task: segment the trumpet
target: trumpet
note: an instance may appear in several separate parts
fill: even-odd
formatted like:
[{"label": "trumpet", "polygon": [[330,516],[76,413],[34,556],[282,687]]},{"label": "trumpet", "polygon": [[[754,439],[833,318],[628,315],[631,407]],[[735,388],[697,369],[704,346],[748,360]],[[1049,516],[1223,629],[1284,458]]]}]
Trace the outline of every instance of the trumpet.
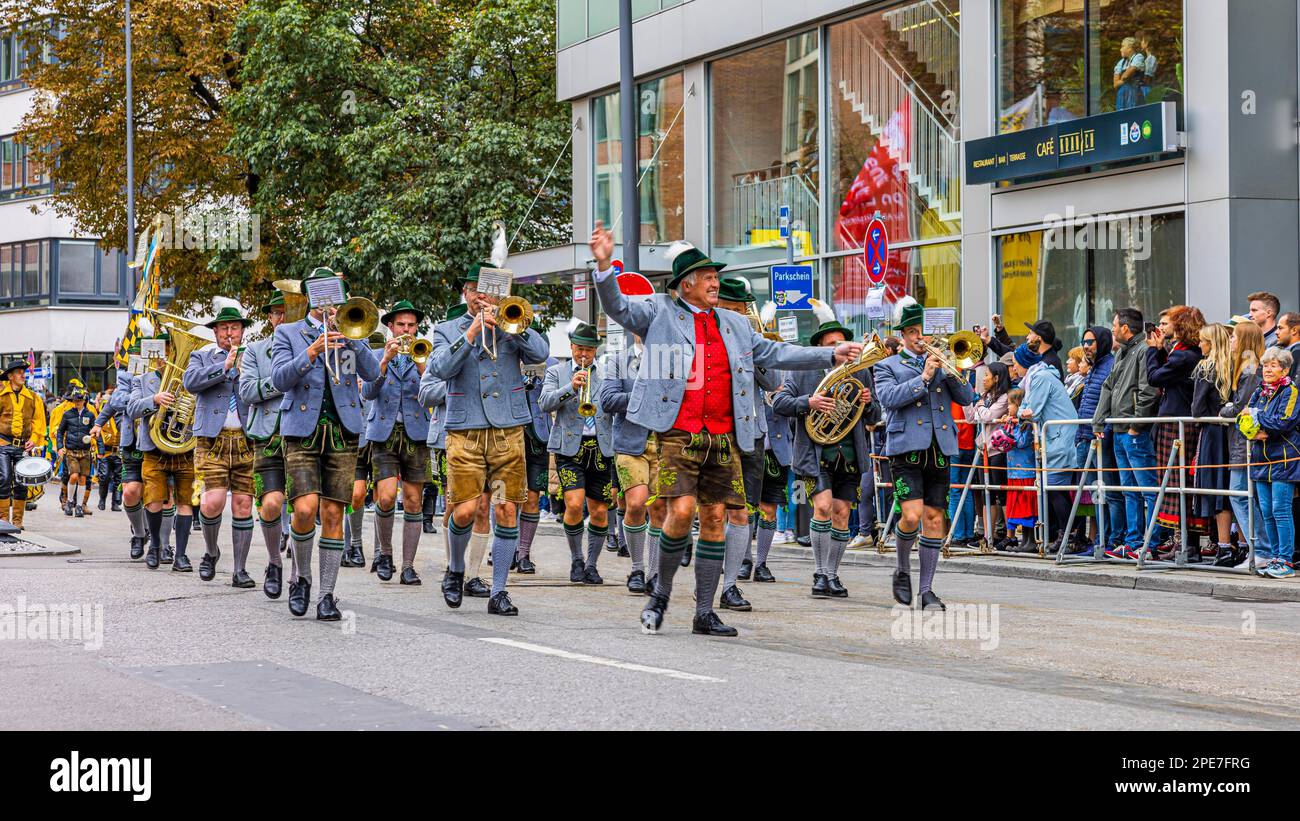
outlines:
[{"label": "trumpet", "polygon": [[426,363],[432,352],[432,345],[428,340],[416,337],[410,334],[405,334],[397,338],[399,345],[398,350],[399,354],[408,356],[417,363],[422,364]]},{"label": "trumpet", "polygon": [[934,356],[939,358],[946,373],[958,379],[964,378],[964,372],[979,365],[985,355],[984,344],[978,335],[970,331],[959,331],[947,337],[936,337],[931,340],[922,340],[921,344],[927,356]]},{"label": "trumpet", "polygon": [[589,365],[584,368],[587,376],[579,396],[579,406],[577,411],[580,416],[586,418],[594,417],[597,413],[597,407],[591,400],[591,377],[594,369],[594,365]]}]

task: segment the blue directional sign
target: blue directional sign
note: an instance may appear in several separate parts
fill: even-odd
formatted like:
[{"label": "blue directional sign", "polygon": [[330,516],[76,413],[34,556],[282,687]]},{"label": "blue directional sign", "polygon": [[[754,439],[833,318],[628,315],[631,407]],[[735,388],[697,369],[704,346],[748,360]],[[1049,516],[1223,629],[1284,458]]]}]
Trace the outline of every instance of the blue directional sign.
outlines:
[{"label": "blue directional sign", "polygon": [[773,266],[771,270],[771,291],[773,300],[779,310],[812,310],[808,301],[813,291],[813,267],[808,265],[786,265],[784,266]]},{"label": "blue directional sign", "polygon": [[28,369],[27,374],[28,378],[49,378],[52,374],[52,369],[48,368],[36,368],[32,369]]},{"label": "blue directional sign", "polygon": [[780,238],[785,239],[790,239],[790,207],[787,205],[781,205],[779,211],[780,220],[779,224]]}]

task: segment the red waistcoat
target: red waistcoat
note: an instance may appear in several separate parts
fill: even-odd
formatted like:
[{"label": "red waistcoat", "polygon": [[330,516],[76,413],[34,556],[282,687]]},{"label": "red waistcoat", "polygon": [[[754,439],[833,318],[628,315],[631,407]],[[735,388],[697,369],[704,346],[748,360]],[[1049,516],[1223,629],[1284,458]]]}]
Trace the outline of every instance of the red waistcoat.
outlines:
[{"label": "red waistcoat", "polygon": [[733,403],[729,359],[718,325],[717,317],[707,313],[694,313],[696,346],[690,374],[690,380],[684,393],[682,405],[673,427],[691,433],[698,433],[705,430],[715,435],[734,432]]}]

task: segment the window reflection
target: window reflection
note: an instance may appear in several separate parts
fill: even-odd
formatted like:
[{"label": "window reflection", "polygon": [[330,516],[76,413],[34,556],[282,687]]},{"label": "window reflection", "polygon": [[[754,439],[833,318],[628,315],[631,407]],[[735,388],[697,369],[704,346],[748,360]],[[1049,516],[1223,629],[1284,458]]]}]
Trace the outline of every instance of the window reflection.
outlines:
[{"label": "window reflection", "polygon": [[[891,250],[891,264],[884,283],[886,288],[884,302],[887,309],[887,318],[892,320],[894,304],[904,296],[910,295],[926,308],[956,308],[958,328],[962,321],[960,293],[961,255],[959,241]],[[831,296],[839,318],[860,336],[870,328],[866,305],[868,292],[872,287],[862,255],[854,254],[833,259],[831,263]]]}]

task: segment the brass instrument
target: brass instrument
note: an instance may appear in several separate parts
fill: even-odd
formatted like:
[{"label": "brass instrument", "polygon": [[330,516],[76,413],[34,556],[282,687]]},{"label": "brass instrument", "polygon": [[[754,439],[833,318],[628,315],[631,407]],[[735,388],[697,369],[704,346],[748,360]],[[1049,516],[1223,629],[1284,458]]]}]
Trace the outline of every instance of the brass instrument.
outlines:
[{"label": "brass instrument", "polygon": [[285,311],[284,322],[289,323],[300,321],[305,318],[309,310],[309,297],[303,293],[300,280],[287,279],[274,281],[273,286],[283,294],[285,302],[284,307]]},{"label": "brass instrument", "polygon": [[516,296],[509,296],[502,300],[498,306],[496,319],[498,328],[506,334],[521,334],[527,330],[532,323],[534,313],[532,305],[522,297]]},{"label": "brass instrument", "polygon": [[835,402],[835,409],[829,412],[810,410],[805,419],[805,428],[810,439],[820,445],[829,445],[837,443],[850,433],[863,414],[865,407],[858,399],[865,387],[855,378],[856,374],[873,366],[890,355],[878,333],[873,333],[869,339],[865,339],[862,352],[856,360],[836,367],[825,376],[814,391],[814,395],[825,394]]},{"label": "brass instrument", "polygon": [[931,340],[922,340],[921,344],[927,356],[935,356],[939,358],[946,373],[957,378],[964,378],[964,372],[979,365],[985,355],[984,344],[978,335],[971,331],[959,331],[947,337],[936,337]]},{"label": "brass instrument", "polygon": [[747,304],[746,317],[748,317],[756,332],[768,339],[774,341],[782,341],[780,335],[765,325],[755,303],[751,302]]},{"label": "brass instrument", "polygon": [[577,412],[579,416],[586,418],[594,417],[597,413],[597,407],[591,400],[591,377],[594,369],[594,365],[588,365],[585,369],[587,376],[579,396],[579,406]]},{"label": "brass instrument", "polygon": [[397,337],[399,344],[398,350],[399,354],[408,356],[416,363],[423,364],[427,362],[432,352],[432,343],[425,339],[408,334]]},{"label": "brass instrument", "polygon": [[192,353],[211,343],[206,339],[188,332],[200,323],[154,310],[156,315],[169,317],[167,327],[171,348],[169,356],[161,361],[162,369],[158,393],[171,393],[175,399],[170,406],[159,408],[151,417],[149,427],[151,439],[158,449],[171,455],[187,454],[195,448],[193,426],[197,398],[183,387],[183,376]]}]

